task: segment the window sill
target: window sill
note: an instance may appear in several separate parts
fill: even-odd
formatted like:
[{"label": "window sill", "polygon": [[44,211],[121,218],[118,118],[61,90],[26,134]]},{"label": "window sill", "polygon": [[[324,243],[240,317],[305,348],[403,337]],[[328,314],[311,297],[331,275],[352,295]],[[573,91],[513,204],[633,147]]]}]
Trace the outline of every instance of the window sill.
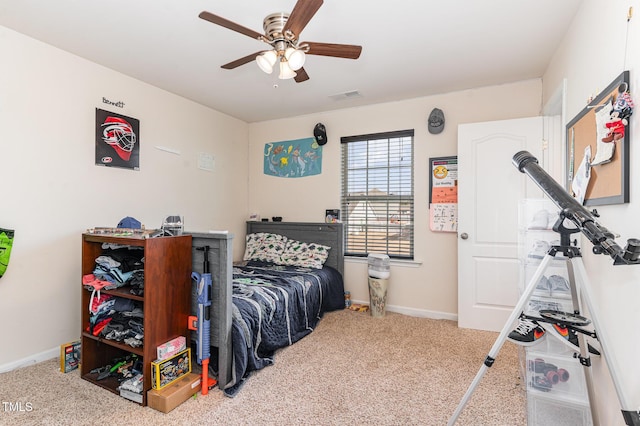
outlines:
[{"label": "window sill", "polygon": [[[414,268],[422,266],[423,261],[415,260],[408,260],[390,259],[390,266],[406,267],[410,267]],[[358,263],[367,264],[368,262],[367,257],[362,257],[344,256],[345,263]]]}]

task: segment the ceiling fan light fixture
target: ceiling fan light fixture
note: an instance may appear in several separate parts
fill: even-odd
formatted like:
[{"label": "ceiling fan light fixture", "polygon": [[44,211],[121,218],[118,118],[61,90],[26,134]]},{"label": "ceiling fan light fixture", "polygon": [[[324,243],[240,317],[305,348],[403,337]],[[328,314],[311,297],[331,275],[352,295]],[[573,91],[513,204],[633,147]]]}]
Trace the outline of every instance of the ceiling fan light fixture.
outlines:
[{"label": "ceiling fan light fixture", "polygon": [[297,75],[295,71],[291,68],[286,60],[282,60],[280,63],[280,70],[279,79],[289,79],[293,78]]},{"label": "ceiling fan light fixture", "polygon": [[300,69],[304,65],[305,59],[305,55],[304,51],[290,47],[288,47],[285,51],[284,55],[288,62],[290,68],[295,71]]},{"label": "ceiling fan light fixture", "polygon": [[270,50],[264,52],[256,57],[256,61],[261,70],[268,74],[271,74],[274,66],[277,60],[278,55],[274,50]]},{"label": "ceiling fan light fixture", "polygon": [[220,67],[229,70],[237,68],[247,63],[255,61],[262,71],[269,74],[273,73],[276,63],[280,61],[279,79],[286,79],[295,78],[295,82],[299,83],[309,80],[309,75],[304,67],[306,55],[315,55],[349,59],[359,59],[363,46],[345,44],[310,42],[299,43],[301,33],[323,4],[325,0],[296,0],[291,13],[280,12],[269,15],[263,20],[263,26],[264,32],[258,32],[231,21],[225,18],[203,10],[198,16],[202,19],[269,45],[269,51],[261,50],[230,62]]}]

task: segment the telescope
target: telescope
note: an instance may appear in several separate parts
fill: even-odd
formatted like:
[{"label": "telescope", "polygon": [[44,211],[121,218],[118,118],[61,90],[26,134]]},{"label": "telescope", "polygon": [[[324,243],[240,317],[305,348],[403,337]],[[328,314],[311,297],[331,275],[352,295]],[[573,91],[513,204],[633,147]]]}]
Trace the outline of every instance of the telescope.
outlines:
[{"label": "telescope", "polygon": [[[492,366],[501,347],[509,337],[512,325],[520,318],[556,324],[566,327],[576,334],[579,353],[573,353],[585,370],[585,380],[593,425],[597,424],[599,418],[593,385],[589,345],[585,336],[589,336],[598,340],[621,405],[623,417],[627,425],[640,426],[640,410],[632,406],[620,383],[620,376],[615,364],[608,355],[608,337],[600,327],[596,314],[598,310],[592,294],[587,273],[582,258],[580,248],[571,244],[570,234],[582,232],[593,245],[593,253],[598,254],[607,254],[614,259],[614,265],[628,265],[640,263],[640,239],[628,239],[626,248],[622,249],[615,241],[615,235],[595,220],[598,215],[596,211],[591,212],[585,208],[539,166],[536,158],[527,151],[519,151],[512,159],[513,164],[519,171],[528,175],[557,206],[560,210],[558,219],[552,229],[560,234],[560,244],[551,247],[540,263],[538,268],[531,278],[480,369],[449,421],[447,426],[453,426],[487,369]],[[540,318],[527,315],[525,309],[546,269],[559,252],[566,258],[566,264],[573,309],[573,313],[550,309],[538,310]],[[556,376],[552,365],[537,362],[533,367],[533,372],[544,374],[551,385],[553,380],[561,381],[568,375]],[[593,321],[580,315],[582,301],[586,302],[588,310],[593,317]],[[593,322],[593,331],[583,328]]]},{"label": "telescope", "polygon": [[568,219],[575,224],[576,228],[586,236],[593,245],[593,254],[607,254],[614,259],[614,265],[627,264],[640,264],[640,239],[628,239],[626,247],[622,249],[615,241],[615,235],[596,221],[597,212],[591,212],[579,203],[545,171],[540,167],[536,158],[527,151],[520,151],[513,156],[512,163],[519,171],[528,175],[538,186],[560,209],[560,220]]}]

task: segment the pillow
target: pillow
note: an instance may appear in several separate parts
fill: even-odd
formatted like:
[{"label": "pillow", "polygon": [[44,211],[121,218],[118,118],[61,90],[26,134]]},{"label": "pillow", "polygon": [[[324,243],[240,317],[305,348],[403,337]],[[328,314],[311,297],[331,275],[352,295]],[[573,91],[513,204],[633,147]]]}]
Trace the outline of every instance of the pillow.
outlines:
[{"label": "pillow", "polygon": [[252,233],[246,235],[245,254],[244,252],[243,260],[251,260],[255,257],[257,252],[260,250],[260,246],[264,237],[265,233]]},{"label": "pillow", "polygon": [[278,264],[282,264],[281,257],[285,250],[287,242],[287,237],[278,234],[264,233],[257,250],[252,256],[250,260],[253,260]]},{"label": "pillow", "polygon": [[292,266],[306,267],[310,268],[321,269],[326,261],[331,247],[313,243],[306,243],[294,240],[289,240],[285,250],[281,257],[282,264]]}]

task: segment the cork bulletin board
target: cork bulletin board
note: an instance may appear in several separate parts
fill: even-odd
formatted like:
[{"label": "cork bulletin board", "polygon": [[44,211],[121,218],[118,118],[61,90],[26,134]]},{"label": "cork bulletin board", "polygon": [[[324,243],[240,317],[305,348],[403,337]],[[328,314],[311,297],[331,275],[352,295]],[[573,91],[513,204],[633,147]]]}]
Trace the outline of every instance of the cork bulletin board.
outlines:
[{"label": "cork bulletin board", "polygon": [[566,125],[567,156],[567,177],[566,188],[572,194],[571,185],[583,159],[586,147],[590,147],[592,163],[598,161],[593,161],[598,155],[598,148],[602,152],[603,148],[613,150],[612,155],[608,155],[606,161],[589,167],[590,177],[584,196],[584,206],[590,206],[629,203],[629,153],[630,135],[629,126],[625,126],[623,139],[612,142],[598,144],[603,132],[602,125],[603,116],[607,116],[620,93],[620,88],[626,87],[629,91],[629,71],[624,71],[586,107],[572,120]]}]

